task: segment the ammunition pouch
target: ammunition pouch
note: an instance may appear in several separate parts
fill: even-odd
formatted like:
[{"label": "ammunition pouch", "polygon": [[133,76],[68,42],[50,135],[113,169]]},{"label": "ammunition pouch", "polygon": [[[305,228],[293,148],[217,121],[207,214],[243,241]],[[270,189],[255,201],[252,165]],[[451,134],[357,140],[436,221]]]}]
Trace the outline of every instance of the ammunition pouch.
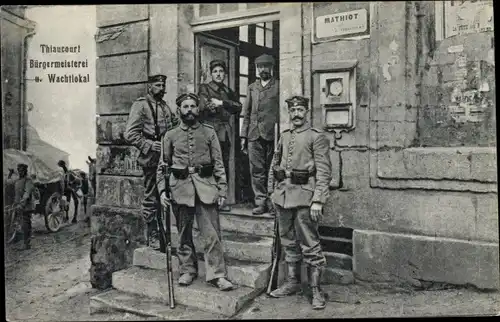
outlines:
[{"label": "ammunition pouch", "polygon": [[284,169],[280,168],[274,168],[273,171],[274,178],[279,182],[280,182],[287,178],[290,178],[291,183],[300,185],[307,184],[309,180],[309,176],[310,177],[315,175],[315,171],[293,169],[292,171],[285,171]]},{"label": "ammunition pouch", "polygon": [[192,167],[186,167],[182,169],[174,168],[169,169],[176,179],[186,179],[189,175],[190,174],[198,173],[201,177],[209,177],[213,175],[213,165],[209,164],[205,164],[207,165],[203,165]]}]

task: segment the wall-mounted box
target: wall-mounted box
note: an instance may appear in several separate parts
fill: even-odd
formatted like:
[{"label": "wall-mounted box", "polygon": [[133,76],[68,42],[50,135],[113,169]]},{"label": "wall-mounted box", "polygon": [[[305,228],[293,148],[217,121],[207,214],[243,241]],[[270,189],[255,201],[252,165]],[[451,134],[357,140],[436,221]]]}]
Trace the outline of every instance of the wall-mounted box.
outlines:
[{"label": "wall-mounted box", "polygon": [[314,100],[313,104],[320,107],[322,118],[321,116],[322,127],[327,131],[334,131],[336,132],[349,131],[355,128],[356,110],[357,103],[356,90],[356,72],[357,60],[351,60],[347,61],[337,61],[332,63],[332,68],[327,70],[313,70],[313,88]]}]

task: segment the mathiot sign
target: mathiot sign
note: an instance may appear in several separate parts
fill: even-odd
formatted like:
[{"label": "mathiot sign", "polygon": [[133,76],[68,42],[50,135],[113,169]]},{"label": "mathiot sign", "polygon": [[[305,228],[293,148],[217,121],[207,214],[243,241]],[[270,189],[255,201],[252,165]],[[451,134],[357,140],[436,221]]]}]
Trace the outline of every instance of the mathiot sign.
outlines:
[{"label": "mathiot sign", "polygon": [[320,16],[316,18],[316,37],[319,38],[335,37],[362,33],[366,31],[368,25],[367,12],[366,8],[357,10],[351,11]]}]

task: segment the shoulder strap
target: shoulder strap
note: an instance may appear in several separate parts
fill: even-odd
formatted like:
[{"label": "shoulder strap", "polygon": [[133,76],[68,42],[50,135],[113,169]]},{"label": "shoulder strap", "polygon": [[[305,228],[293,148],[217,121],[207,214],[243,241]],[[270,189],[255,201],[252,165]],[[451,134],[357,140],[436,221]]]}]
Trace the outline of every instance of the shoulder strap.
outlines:
[{"label": "shoulder strap", "polygon": [[146,100],[153,116],[155,128],[155,133],[157,138],[161,137],[160,136],[158,124],[157,120],[157,116],[151,103],[147,98]]}]

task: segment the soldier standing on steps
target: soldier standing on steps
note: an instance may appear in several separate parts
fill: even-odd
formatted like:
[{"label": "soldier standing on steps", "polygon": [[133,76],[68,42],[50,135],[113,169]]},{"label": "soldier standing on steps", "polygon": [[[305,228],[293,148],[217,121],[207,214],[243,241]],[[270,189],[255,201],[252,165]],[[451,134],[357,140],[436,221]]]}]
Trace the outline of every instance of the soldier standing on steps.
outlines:
[{"label": "soldier standing on steps", "polygon": [[133,103],[124,135],[124,139],[139,150],[139,156],[137,161],[143,168],[145,190],[142,205],[142,214],[147,224],[147,245],[158,249],[159,236],[156,215],[156,211],[160,210],[159,196],[156,186],[156,170],[160,156],[161,142],[161,137],[169,130],[176,127],[179,123],[175,108],[170,108],[163,99],[166,90],[165,86],[166,79],[166,75],[154,75],[149,78],[148,91],[147,96],[139,98]]},{"label": "soldier standing on steps", "polygon": [[288,105],[289,114],[292,125],[291,129],[283,132],[277,145],[271,166],[269,178],[268,191],[272,192],[271,199],[275,205],[277,218],[279,225],[279,235],[285,251],[285,260],[287,264],[287,279],[282,286],[270,293],[271,297],[283,297],[297,293],[301,287],[301,259],[305,261],[308,266],[308,281],[313,293],[312,304],[314,309],[323,309],[326,304],[324,296],[320,288],[321,273],[326,261],[321,248],[318,230],[318,220],[322,214],[323,206],[328,195],[328,186],[331,179],[331,162],[329,156],[329,141],[322,131],[312,128],[306,121],[306,115],[308,111],[308,99],[300,96],[295,96],[285,101]]},{"label": "soldier standing on steps", "polygon": [[[218,207],[224,203],[227,187],[226,178],[219,140],[213,127],[199,122],[199,97],[195,94],[181,94],[176,100],[182,122],[180,126],[173,130],[166,133],[162,140],[162,150],[157,172],[157,184],[163,206],[168,207],[172,202],[174,206],[177,226],[180,237],[180,241],[177,254],[180,262],[180,272],[179,285],[184,286],[190,285],[197,276],[197,262],[192,233],[193,223],[195,216],[204,242],[204,251],[206,271],[206,281],[224,291],[232,290],[235,286],[226,279],[226,268],[221,237]],[[167,176],[168,182],[164,181]]]}]

